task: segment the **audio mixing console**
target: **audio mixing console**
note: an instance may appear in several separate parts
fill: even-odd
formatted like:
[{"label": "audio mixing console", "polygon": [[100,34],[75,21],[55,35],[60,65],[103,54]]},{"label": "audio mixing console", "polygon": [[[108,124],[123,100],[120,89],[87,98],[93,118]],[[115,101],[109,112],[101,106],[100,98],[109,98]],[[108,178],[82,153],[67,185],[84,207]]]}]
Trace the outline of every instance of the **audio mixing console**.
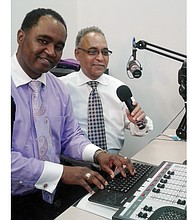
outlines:
[{"label": "audio mixing console", "polygon": [[186,202],[187,192],[186,186],[187,180],[187,170],[186,165],[169,162],[164,161],[161,165],[160,168],[152,178],[148,178],[147,180],[128,201],[128,202],[116,212],[112,218],[114,220],[139,220],[143,219],[156,220],[186,220],[186,212],[187,206]]}]

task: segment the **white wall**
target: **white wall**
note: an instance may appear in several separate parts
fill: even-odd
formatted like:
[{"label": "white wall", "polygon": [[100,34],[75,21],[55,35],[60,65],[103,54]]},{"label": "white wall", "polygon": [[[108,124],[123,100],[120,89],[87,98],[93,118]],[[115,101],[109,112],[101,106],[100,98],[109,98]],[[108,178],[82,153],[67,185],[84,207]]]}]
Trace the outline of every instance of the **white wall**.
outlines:
[{"label": "white wall", "polygon": [[[64,53],[62,58],[74,58],[73,54],[75,38],[78,30],[84,27],[95,25],[100,27],[106,35],[109,47],[113,52],[109,62],[110,75],[117,77],[129,85],[136,99],[149,116],[154,120],[154,130],[145,137],[141,138],[131,137],[127,131],[126,136],[126,142],[123,152],[131,156],[143,147],[153,138],[160,134],[184,106],[184,102],[178,91],[179,86],[177,79],[178,71],[182,63],[170,59],[150,52],[145,50],[137,50],[137,59],[141,62],[143,69],[143,74],[141,78],[132,80],[126,75],[126,64],[131,54],[131,47],[132,37],[136,37],[136,41],[143,40],[181,53],[186,54],[186,0],[161,0],[157,1],[147,0],[142,1],[126,0],[95,0],[67,0],[57,1],[49,0],[43,1],[38,0],[28,1],[23,4],[23,0],[14,0],[12,3],[12,54],[17,47],[16,40],[16,32],[19,27],[26,13],[34,8],[41,7],[49,7],[59,12],[67,22],[69,35]],[[170,125],[176,130],[183,116],[184,112]]]},{"label": "white wall", "polygon": [[[109,66],[110,70],[110,74],[122,80],[128,84],[132,90],[137,100],[146,112],[154,121],[154,131],[142,138],[131,138],[127,132],[126,137],[126,146],[123,152],[130,156],[137,152],[143,146],[147,144],[149,140],[158,135],[170,122],[184,106],[183,98],[178,94],[178,85],[177,78],[178,70],[181,66],[181,63],[144,50],[137,50],[137,59],[141,62],[143,69],[143,75],[141,78],[132,80],[127,77],[126,72],[126,64],[131,54],[131,45],[133,35],[137,41],[142,39],[169,49],[186,54],[186,0],[161,0],[157,1],[147,0],[142,1],[126,0],[121,0],[117,1],[111,0],[98,1],[88,0],[80,0],[78,3],[78,28],[94,25],[100,26],[106,35],[109,47],[113,52],[111,57]],[[176,129],[183,116],[183,112],[171,126]]]},{"label": "white wall", "polygon": [[74,55],[73,49],[74,45],[74,40],[78,30],[77,21],[77,0],[44,0],[46,1],[40,0],[25,1],[21,0],[11,0],[11,24],[12,22],[11,29],[11,54],[13,54],[17,48],[17,44],[16,39],[17,31],[20,27],[23,20],[26,14],[27,13],[32,10],[38,8],[50,8],[56,11],[61,14],[66,22],[68,29],[68,36],[66,45],[64,50],[63,57],[73,57]]}]

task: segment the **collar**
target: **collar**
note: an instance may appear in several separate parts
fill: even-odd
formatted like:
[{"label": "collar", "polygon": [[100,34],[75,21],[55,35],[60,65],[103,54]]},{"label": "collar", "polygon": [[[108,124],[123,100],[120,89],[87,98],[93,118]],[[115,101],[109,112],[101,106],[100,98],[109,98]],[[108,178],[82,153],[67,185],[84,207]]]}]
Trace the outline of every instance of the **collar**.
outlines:
[{"label": "collar", "polygon": [[[28,76],[24,71],[20,65],[17,59],[16,54],[15,52],[11,59],[11,74],[13,81],[16,86],[17,87],[27,84],[31,81],[34,80]],[[46,85],[46,73],[43,73],[37,80],[41,82],[45,85]]]},{"label": "collar", "polygon": [[[90,81],[93,81],[93,80],[86,76],[82,71],[83,70],[80,70],[77,75],[78,75],[78,85],[82,85],[85,84]],[[106,80],[105,74],[102,74],[98,79],[94,80],[94,81],[98,81],[100,84],[104,85],[108,85],[107,81]]]}]

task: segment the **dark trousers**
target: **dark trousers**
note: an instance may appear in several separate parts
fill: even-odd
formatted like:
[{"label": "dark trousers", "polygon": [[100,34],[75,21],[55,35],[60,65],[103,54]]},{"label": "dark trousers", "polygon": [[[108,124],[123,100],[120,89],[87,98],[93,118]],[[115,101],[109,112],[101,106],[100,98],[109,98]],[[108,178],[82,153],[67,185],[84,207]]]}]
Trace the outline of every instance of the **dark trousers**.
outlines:
[{"label": "dark trousers", "polygon": [[52,220],[54,219],[64,211],[72,205],[81,198],[87,194],[87,192],[83,187],[75,185],[64,185],[64,184],[60,182],[57,187],[56,193],[53,204],[50,204],[46,202],[42,199],[41,191],[37,192],[33,194],[22,196],[12,196],[11,201],[11,220]]}]

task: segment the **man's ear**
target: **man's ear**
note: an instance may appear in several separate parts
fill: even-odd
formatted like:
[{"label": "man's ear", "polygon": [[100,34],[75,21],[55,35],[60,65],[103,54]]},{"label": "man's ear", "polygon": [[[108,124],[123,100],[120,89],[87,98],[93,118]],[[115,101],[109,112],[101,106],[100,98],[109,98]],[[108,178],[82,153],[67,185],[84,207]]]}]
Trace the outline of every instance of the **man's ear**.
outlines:
[{"label": "man's ear", "polygon": [[17,33],[17,43],[20,44],[22,42],[25,35],[25,32],[21,29],[19,29]]},{"label": "man's ear", "polygon": [[78,49],[76,47],[74,53],[75,53],[75,57],[78,61],[79,59],[79,53],[80,53]]}]

